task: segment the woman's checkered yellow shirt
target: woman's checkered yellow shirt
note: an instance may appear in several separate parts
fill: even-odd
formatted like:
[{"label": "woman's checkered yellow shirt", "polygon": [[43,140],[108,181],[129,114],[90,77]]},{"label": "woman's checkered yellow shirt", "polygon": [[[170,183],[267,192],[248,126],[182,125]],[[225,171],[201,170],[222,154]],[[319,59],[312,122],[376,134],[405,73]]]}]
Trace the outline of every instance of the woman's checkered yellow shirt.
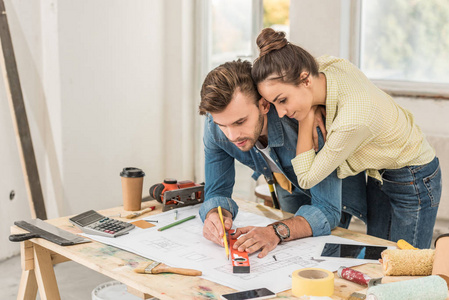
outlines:
[{"label": "woman's checkered yellow shirt", "polygon": [[412,165],[420,165],[428,163],[435,157],[435,153],[416,124],[413,115],[407,110],[401,107],[388,95],[375,86],[365,75],[347,60],[329,56],[323,56],[317,59],[320,71],[325,74],[327,83],[326,106],[326,127],[327,133],[325,146],[316,154],[313,149],[296,156],[292,161],[299,184],[302,188],[309,189],[321,181],[336,169],[339,179],[354,175],[366,170],[368,175],[382,181],[379,169],[396,169]]}]

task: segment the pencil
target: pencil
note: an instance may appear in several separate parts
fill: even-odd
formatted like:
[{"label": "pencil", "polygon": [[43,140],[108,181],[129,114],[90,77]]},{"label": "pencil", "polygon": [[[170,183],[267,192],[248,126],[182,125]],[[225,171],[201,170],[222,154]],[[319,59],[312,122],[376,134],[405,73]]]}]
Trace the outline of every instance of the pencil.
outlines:
[{"label": "pencil", "polygon": [[162,227],[158,229],[158,231],[162,231],[177,225],[187,221],[195,218],[197,216],[193,215],[188,217],[172,223]]},{"label": "pencil", "polygon": [[224,224],[223,217],[222,213],[221,206],[218,206],[218,210],[220,219],[223,226],[223,232],[224,230],[223,236],[223,240],[225,248],[226,254],[227,259],[229,260],[229,250],[227,241],[226,232]]}]

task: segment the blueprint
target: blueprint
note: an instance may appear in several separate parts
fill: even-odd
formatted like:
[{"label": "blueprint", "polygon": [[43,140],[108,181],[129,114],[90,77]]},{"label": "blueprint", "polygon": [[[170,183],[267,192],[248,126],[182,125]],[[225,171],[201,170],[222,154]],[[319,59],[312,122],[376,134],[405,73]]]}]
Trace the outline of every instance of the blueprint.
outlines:
[{"label": "blueprint", "polygon": [[[265,287],[276,293],[286,290],[291,289],[291,275],[293,271],[303,268],[315,267],[335,271],[342,265],[348,267],[362,264],[367,261],[355,259],[336,259],[319,257],[325,243],[363,244],[358,242],[334,236],[328,236],[307,238],[286,242],[279,245],[264,258],[257,258],[258,252],[250,255],[250,273],[244,274],[233,274],[231,261],[227,260],[224,248],[209,241],[203,237],[202,230],[203,224],[198,214],[199,205],[178,209],[177,220],[196,214],[196,218],[163,231],[156,230],[175,221],[173,211],[166,212],[156,215],[149,216],[143,219],[158,221],[155,226],[147,229],[135,228],[129,234],[115,238],[111,238],[94,235],[83,234],[94,240],[126,250],[156,261],[162,262],[170,266],[201,270],[204,278],[238,290],[246,290]],[[256,226],[265,226],[275,221],[271,219],[251,213],[240,211],[233,224],[233,228],[251,225]]]}]

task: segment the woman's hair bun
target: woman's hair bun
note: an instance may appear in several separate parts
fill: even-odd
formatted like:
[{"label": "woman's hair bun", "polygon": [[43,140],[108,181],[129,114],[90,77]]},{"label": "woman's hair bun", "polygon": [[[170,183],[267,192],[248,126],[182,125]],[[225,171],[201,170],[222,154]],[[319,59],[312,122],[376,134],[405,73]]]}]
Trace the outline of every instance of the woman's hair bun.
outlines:
[{"label": "woman's hair bun", "polygon": [[287,45],[289,43],[285,37],[285,32],[276,31],[271,28],[264,28],[261,32],[257,38],[256,43],[260,50],[259,58],[267,54],[272,51],[280,49]]}]

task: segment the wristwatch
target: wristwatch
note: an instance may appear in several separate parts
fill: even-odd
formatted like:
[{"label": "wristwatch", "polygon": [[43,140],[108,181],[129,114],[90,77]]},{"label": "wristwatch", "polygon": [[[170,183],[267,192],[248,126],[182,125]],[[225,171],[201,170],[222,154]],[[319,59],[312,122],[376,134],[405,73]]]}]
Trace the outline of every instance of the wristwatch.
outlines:
[{"label": "wristwatch", "polygon": [[285,223],[279,222],[278,223],[270,224],[273,228],[275,232],[275,233],[280,239],[280,243],[282,242],[290,237],[290,230],[288,226]]}]

